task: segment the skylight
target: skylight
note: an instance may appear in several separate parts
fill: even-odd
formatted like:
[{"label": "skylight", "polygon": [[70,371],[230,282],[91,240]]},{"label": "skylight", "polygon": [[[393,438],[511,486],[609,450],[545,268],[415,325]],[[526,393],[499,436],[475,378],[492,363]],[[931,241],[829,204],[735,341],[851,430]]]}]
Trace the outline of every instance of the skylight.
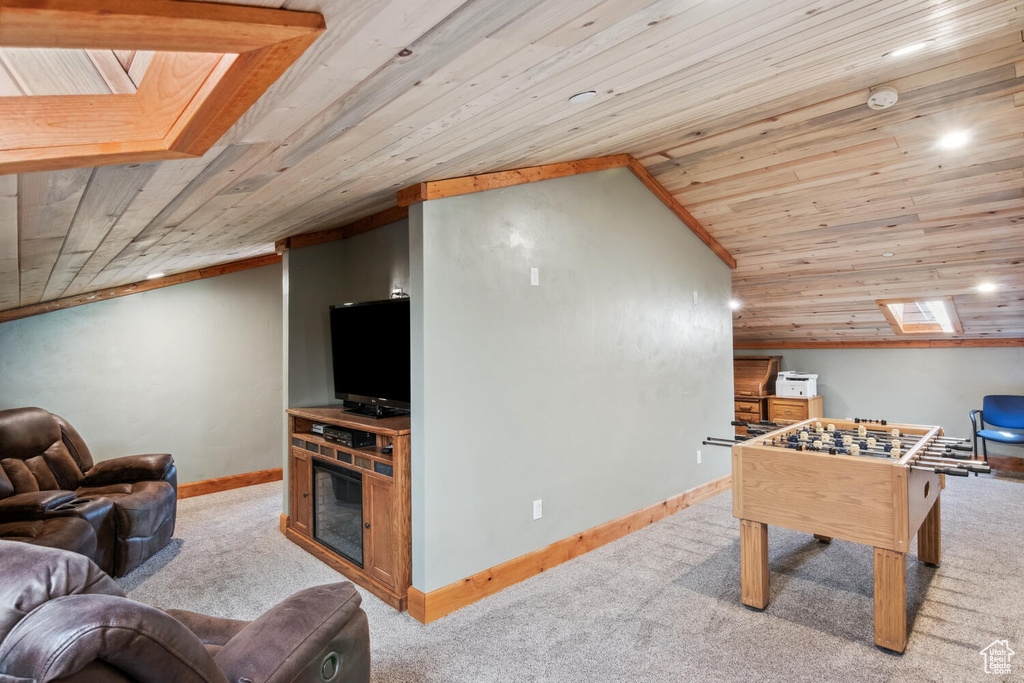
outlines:
[{"label": "skylight", "polygon": [[945,296],[935,296],[933,297],[876,300],[876,302],[896,334],[941,334],[964,333],[951,297]]}]

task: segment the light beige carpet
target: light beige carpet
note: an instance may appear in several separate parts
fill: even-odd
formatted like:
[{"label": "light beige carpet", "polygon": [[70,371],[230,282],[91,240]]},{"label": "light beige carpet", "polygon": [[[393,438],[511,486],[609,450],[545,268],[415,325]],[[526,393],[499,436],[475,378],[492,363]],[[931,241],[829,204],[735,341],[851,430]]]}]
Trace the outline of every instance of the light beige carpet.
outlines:
[{"label": "light beige carpet", "polygon": [[[872,549],[842,541],[823,546],[807,535],[774,528],[770,532],[771,605],[761,613],[744,608],[739,601],[738,522],[731,517],[731,497],[725,493],[424,627],[363,591],[371,632],[374,682],[581,681],[979,681],[1024,680],[1024,482],[971,477],[951,480],[943,496],[943,566],[936,570],[907,557],[911,631],[906,654],[896,656],[873,646]],[[285,539],[278,530],[282,484],[274,483],[180,501],[178,529],[171,545],[121,582],[132,598],[166,608],[182,608],[226,617],[251,619],[291,593],[307,586],[339,580],[338,574]],[[1003,638],[1020,654],[1011,679],[984,675],[981,648]]]}]

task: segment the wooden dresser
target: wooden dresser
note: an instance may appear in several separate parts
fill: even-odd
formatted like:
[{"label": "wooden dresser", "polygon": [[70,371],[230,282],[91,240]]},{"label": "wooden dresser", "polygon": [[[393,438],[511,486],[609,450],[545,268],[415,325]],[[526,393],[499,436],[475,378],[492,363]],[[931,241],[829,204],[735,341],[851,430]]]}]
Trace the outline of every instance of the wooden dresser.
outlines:
[{"label": "wooden dresser", "polygon": [[[399,611],[407,609],[407,595],[411,580],[410,417],[376,419],[350,414],[334,407],[289,409],[289,514],[285,531],[286,537]],[[350,472],[361,482],[362,566],[342,556],[316,539],[315,476],[317,461]],[[330,441],[312,431],[314,424],[331,425],[373,433],[375,444],[353,449]],[[392,451],[388,454],[381,449],[391,445]]]},{"label": "wooden dresser", "polygon": [[823,405],[823,399],[821,395],[809,397],[781,397],[772,395],[767,398],[767,420],[781,424],[785,424],[802,421],[812,418],[820,418],[824,416]]},{"label": "wooden dresser", "polygon": [[[734,408],[736,421],[755,422],[768,419],[766,400],[768,396],[775,393],[776,380],[780,369],[781,356],[736,356],[734,360]],[[736,434],[746,434],[746,427],[736,427]]]}]

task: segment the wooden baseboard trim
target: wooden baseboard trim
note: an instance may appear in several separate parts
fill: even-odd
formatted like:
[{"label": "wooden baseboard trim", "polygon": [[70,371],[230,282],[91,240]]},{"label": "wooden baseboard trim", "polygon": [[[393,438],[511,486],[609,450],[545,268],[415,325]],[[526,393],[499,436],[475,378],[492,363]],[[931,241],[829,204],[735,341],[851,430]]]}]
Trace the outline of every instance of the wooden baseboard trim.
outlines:
[{"label": "wooden baseboard trim", "polygon": [[285,535],[289,524],[289,516],[283,513],[280,516],[280,520],[279,524],[280,532]]},{"label": "wooden baseboard trim", "polygon": [[181,499],[260,484],[283,480],[283,468],[276,468],[267,470],[247,473],[183,484],[179,485],[177,499]]},{"label": "wooden baseboard trim", "polygon": [[483,598],[647,526],[681,510],[729,489],[731,485],[731,475],[727,475],[667,499],[574,535],[461,580],[427,593],[411,587],[408,592],[408,608],[410,616],[424,624],[429,623]]},{"label": "wooden baseboard trim", "polygon": [[988,463],[993,470],[999,470],[1005,472],[1024,473],[1024,457],[1005,456],[995,455],[989,455],[988,459]]}]

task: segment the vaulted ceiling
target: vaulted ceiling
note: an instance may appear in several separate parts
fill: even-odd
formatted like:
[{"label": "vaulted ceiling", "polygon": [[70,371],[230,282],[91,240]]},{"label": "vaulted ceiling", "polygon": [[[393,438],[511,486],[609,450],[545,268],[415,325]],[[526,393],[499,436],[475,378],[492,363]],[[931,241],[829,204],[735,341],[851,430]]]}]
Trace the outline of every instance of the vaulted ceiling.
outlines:
[{"label": "vaulted ceiling", "polygon": [[[622,152],[634,154],[735,257],[734,292],[743,305],[736,315],[735,336],[740,341],[892,339],[892,333],[874,299],[940,294],[953,296],[967,337],[1024,337],[1024,24],[1019,0],[707,0],[249,0],[246,4],[321,12],[329,29],[203,158],[0,176],[0,311],[138,281],[157,271],[169,274],[272,252],[275,240],[344,223],[395,205],[395,190],[415,182]],[[900,98],[893,108],[874,112],[865,105],[871,88],[895,86]],[[0,53],[0,80],[16,88],[27,62]],[[959,149],[942,149],[937,139],[958,129],[971,133],[971,143]],[[567,97],[592,88],[599,95],[584,104],[570,104]],[[1000,287],[987,295],[974,290],[983,279]],[[890,54],[917,42],[924,45],[910,55]]]}]

